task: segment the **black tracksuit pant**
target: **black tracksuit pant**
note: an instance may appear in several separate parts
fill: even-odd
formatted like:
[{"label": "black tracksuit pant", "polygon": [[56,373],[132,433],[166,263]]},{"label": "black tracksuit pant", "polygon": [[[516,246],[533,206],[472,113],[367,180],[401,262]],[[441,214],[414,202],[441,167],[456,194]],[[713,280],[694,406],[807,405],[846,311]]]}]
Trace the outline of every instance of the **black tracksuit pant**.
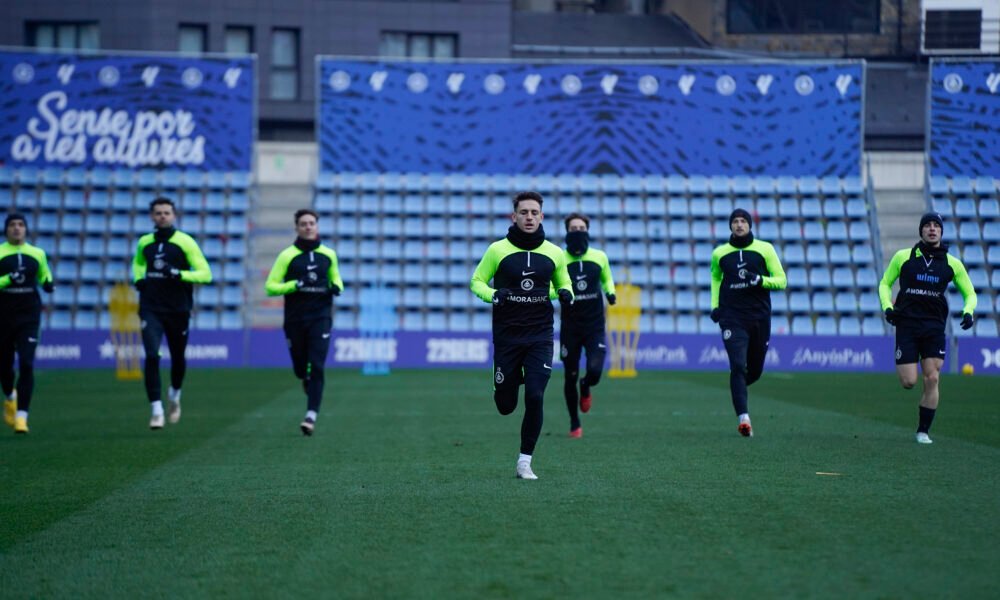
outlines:
[{"label": "black tracksuit pant", "polygon": [[503,415],[511,414],[517,408],[519,388],[523,383],[525,390],[525,413],[522,421],[520,453],[532,455],[541,431],[543,420],[543,402],[544,392],[551,375],[551,364],[553,353],[553,340],[542,341],[521,343],[502,343],[494,341],[494,398],[498,411]]},{"label": "black tracksuit pant", "polygon": [[161,400],[160,360],[159,349],[164,336],[166,336],[171,362],[171,388],[181,389],[186,372],[186,360],[185,353],[188,339],[190,312],[157,312],[149,310],[140,310],[141,331],[145,354],[144,368],[145,384],[148,399],[150,403]]},{"label": "black tracksuit pant", "polygon": [[18,373],[16,379],[17,397],[17,410],[28,411],[30,406],[34,387],[34,362],[41,322],[37,319],[27,319],[3,323],[0,327],[0,385],[4,394],[9,397],[15,389],[15,376],[14,365],[16,353],[18,361]]},{"label": "black tracksuit pant", "polygon": [[303,386],[307,396],[307,410],[318,412],[321,404],[325,381],[324,368],[329,348],[332,325],[332,320],[328,317],[314,319],[284,324],[284,331],[291,356],[294,375],[303,381]]},{"label": "black tracksuit pant", "polygon": [[724,344],[729,358],[730,366],[730,383],[733,407],[737,415],[748,413],[748,386],[759,380],[762,374],[770,337],[770,318],[755,320],[724,320],[720,322]]},{"label": "black tracksuit pant", "polygon": [[597,386],[601,378],[606,355],[606,338],[604,328],[588,331],[578,331],[564,323],[560,333],[560,355],[564,364],[564,395],[571,422],[571,430],[581,426],[578,411],[579,394],[578,390],[579,364],[582,353],[586,349],[586,372],[582,382],[585,387]]}]

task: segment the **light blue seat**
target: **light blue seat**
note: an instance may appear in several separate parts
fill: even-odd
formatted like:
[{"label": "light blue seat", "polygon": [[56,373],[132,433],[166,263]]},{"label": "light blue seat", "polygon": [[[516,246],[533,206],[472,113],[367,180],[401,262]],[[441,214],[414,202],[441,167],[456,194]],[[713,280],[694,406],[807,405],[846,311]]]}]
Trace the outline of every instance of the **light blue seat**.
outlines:
[{"label": "light blue seat", "polygon": [[199,306],[207,308],[213,308],[217,306],[221,303],[221,291],[218,285],[207,285],[203,286],[196,286],[195,296]]},{"label": "light blue seat", "polygon": [[100,237],[88,237],[84,239],[82,254],[84,257],[91,258],[96,258],[104,256],[105,252],[105,245],[104,240]]},{"label": "light blue seat", "polygon": [[864,243],[866,244],[855,245],[852,251],[852,258],[854,263],[859,266],[874,265],[874,255],[873,250],[870,244]]},{"label": "light blue seat", "polygon": [[964,245],[962,249],[962,261],[968,266],[979,266],[985,264],[985,253],[982,245],[973,243]]},{"label": "light blue seat", "polygon": [[798,181],[798,189],[799,193],[803,198],[816,199],[820,192],[820,184],[818,179],[814,176],[801,176]]},{"label": "light blue seat", "polygon": [[975,179],[974,184],[976,195],[981,198],[994,197],[997,193],[997,182],[993,177],[987,176],[980,176]]},{"label": "light blue seat", "polygon": [[851,252],[848,246],[843,244],[833,244],[830,248],[829,259],[831,263],[838,265],[844,265],[852,262]]},{"label": "light blue seat", "polygon": [[72,325],[72,315],[70,311],[66,310],[54,310],[49,319],[48,328],[59,330],[71,329]]},{"label": "light blue seat", "polygon": [[722,217],[728,219],[729,216],[734,208],[733,201],[727,197],[721,197],[723,198],[715,197],[711,203],[711,215],[714,217]]},{"label": "light blue seat", "polygon": [[221,313],[220,320],[220,327],[223,329],[233,330],[243,328],[243,320],[241,312],[238,310],[226,310]]},{"label": "light blue seat", "polygon": [[764,175],[758,175],[753,180],[753,186],[755,191],[758,196],[772,196],[775,192],[775,182],[772,177]]},{"label": "light blue seat", "polygon": [[791,325],[791,333],[794,335],[813,335],[814,331],[812,319],[807,316],[802,315],[793,317]]},{"label": "light blue seat", "polygon": [[63,200],[63,205],[66,210],[82,210],[87,204],[87,199],[83,190],[81,189],[68,189]]},{"label": "light blue seat", "polygon": [[806,252],[806,261],[814,265],[825,265],[829,259],[826,248],[823,244],[817,243],[813,243],[808,246]]},{"label": "light blue seat", "polygon": [[782,292],[778,292],[774,293],[771,293],[771,299],[772,311],[776,313],[787,313],[789,310],[788,297],[786,293]]},{"label": "light blue seat", "polygon": [[834,336],[838,334],[837,322],[835,318],[827,316],[822,316],[817,318],[815,326],[815,331],[816,335]]},{"label": "light blue seat", "polygon": [[787,265],[794,266],[805,265],[806,259],[805,253],[801,245],[795,242],[787,243],[779,254],[779,259]]},{"label": "light blue seat", "polygon": [[675,268],[672,275],[672,280],[675,285],[680,286],[693,286],[695,283],[695,276],[692,267],[682,265]]},{"label": "light blue seat", "polygon": [[996,320],[987,317],[976,320],[975,325],[975,329],[976,336],[983,337],[998,337],[998,329]]},{"label": "light blue seat", "polygon": [[758,198],[756,202],[756,212],[759,217],[763,219],[772,219],[778,215],[777,203],[774,198],[768,197]]},{"label": "light blue seat", "polygon": [[857,287],[864,289],[871,289],[877,287],[879,278],[881,277],[881,273],[877,275],[873,268],[867,267],[869,268],[859,268],[856,272]]},{"label": "light blue seat", "polygon": [[698,241],[705,240],[713,240],[716,238],[711,225],[708,221],[699,221],[692,222],[691,231],[691,238]]},{"label": "light blue seat", "polygon": [[823,216],[829,219],[838,219],[842,218],[847,214],[843,200],[839,198],[828,198],[823,201]]},{"label": "light blue seat", "polygon": [[815,289],[818,288],[828,288],[833,286],[832,277],[829,268],[824,266],[814,268],[809,271],[809,285]]},{"label": "light blue seat", "polygon": [[314,207],[316,211],[325,216],[334,212],[335,204],[335,196],[330,191],[321,191],[316,194],[314,202]]},{"label": "light blue seat", "polygon": [[933,211],[938,213],[946,218],[950,218],[954,216],[955,210],[954,202],[949,197],[936,197],[931,199],[931,207]]},{"label": "light blue seat", "polygon": [[881,314],[882,312],[880,301],[876,291],[872,290],[859,295],[859,302],[858,302],[860,311],[867,314]]},{"label": "light blue seat", "polygon": [[695,334],[700,333],[698,321],[689,315],[678,315],[676,325],[677,334]]},{"label": "light blue seat", "polygon": [[982,241],[982,232],[978,222],[963,222],[959,224],[958,239],[964,243],[977,243]]},{"label": "light blue seat", "polygon": [[108,240],[107,251],[109,257],[117,259],[123,258],[131,255],[132,249],[128,240],[116,237],[113,237]]},{"label": "light blue seat", "polygon": [[97,327],[98,323],[97,314],[92,310],[80,310],[79,308],[74,316],[73,323],[74,329],[93,329]]},{"label": "light blue seat", "polygon": [[641,217],[645,215],[645,202],[641,197],[633,196],[625,197],[623,204],[623,212],[628,217]]},{"label": "light blue seat", "polygon": [[859,307],[858,296],[852,291],[839,291],[834,298],[834,306],[837,312],[842,313],[856,313]]},{"label": "light blue seat", "polygon": [[1000,202],[996,199],[981,199],[978,203],[979,215],[982,219],[989,220],[995,220],[1000,219]]},{"label": "light blue seat", "polygon": [[111,196],[111,207],[116,210],[123,211],[131,210],[134,206],[134,200],[131,191],[126,189],[116,189]]},{"label": "light blue seat", "polygon": [[691,312],[695,311],[699,308],[696,293],[692,290],[679,290],[675,293],[674,302],[674,307],[678,310],[687,312]]},{"label": "light blue seat", "polygon": [[[813,294],[812,301],[812,307],[814,311],[824,313],[832,313],[834,310],[834,302],[832,294],[826,291],[821,291]],[[829,272],[827,272],[827,276],[829,276]]]},{"label": "light blue seat", "polygon": [[[757,232],[754,237],[767,241],[773,241],[779,238],[779,229],[777,224],[774,221],[766,220],[759,223],[755,223],[754,228]],[[788,241],[798,241],[798,235],[796,237]]]},{"label": "light blue seat", "polygon": [[[57,189],[43,189],[39,198],[38,204],[42,209],[57,210],[62,207],[62,193]],[[19,202],[23,202],[19,193]]]},{"label": "light blue seat", "polygon": [[808,221],[804,224],[803,231],[803,238],[809,242],[823,242],[827,237],[822,224],[817,221]]},{"label": "light blue seat", "polygon": [[[691,262],[694,258],[693,250],[690,242],[673,242],[670,247],[670,255],[674,262],[683,263]],[[680,237],[683,239],[684,235]]]},{"label": "light blue seat", "polygon": [[781,217],[785,219],[797,219],[800,215],[799,201],[797,199],[784,197],[778,201],[778,212]]},{"label": "light blue seat", "polygon": [[713,197],[729,196],[731,192],[730,182],[728,176],[717,175],[709,177],[708,184],[708,190]]},{"label": "light blue seat", "polygon": [[972,180],[966,176],[954,176],[951,181],[951,193],[957,198],[971,197],[973,194],[973,189]]},{"label": "light blue seat", "polygon": [[802,239],[802,228],[797,221],[782,221],[779,230],[779,237],[784,240],[789,241],[796,241]]},{"label": "light blue seat", "polygon": [[687,180],[687,189],[691,196],[699,195],[703,196],[709,194],[709,185],[708,178],[703,175],[690,175]]},{"label": "light blue seat", "polygon": [[807,219],[817,219],[823,216],[823,209],[820,200],[814,197],[804,198],[800,204],[800,210],[803,217]]},{"label": "light blue seat", "polygon": [[868,217],[868,209],[865,200],[859,197],[857,198],[849,198],[846,203],[846,212],[848,216],[853,219],[864,219]]},{"label": "light blue seat", "polygon": [[[993,265],[993,276],[995,280],[1000,274],[1000,255],[1000,245],[993,245],[988,248],[987,254],[988,264]],[[1000,291],[1000,280],[998,280],[997,283],[992,286]]]},{"label": "light blue seat", "polygon": [[776,190],[779,195],[783,197],[796,196],[798,192],[797,182],[794,177],[784,176],[779,176],[776,181]]},{"label": "light blue seat", "polygon": [[928,177],[928,190],[932,196],[944,197],[950,195],[950,187],[948,179],[943,176],[935,176],[937,175]]},{"label": "light blue seat", "polygon": [[[793,291],[788,294],[788,306],[791,313],[803,314],[811,312],[811,299],[809,293],[804,291]],[[802,281],[804,281],[804,276]]]},{"label": "light blue seat", "polygon": [[740,198],[745,198],[751,196],[753,192],[753,182],[750,177],[743,175],[732,177],[731,183],[733,196]]},{"label": "light blue seat", "polygon": [[861,178],[857,176],[848,176],[843,178],[843,190],[848,199],[857,198],[863,195],[864,191],[864,187]]},{"label": "light blue seat", "polygon": [[862,335],[867,336],[880,336],[885,335],[886,332],[885,325],[881,317],[873,316],[863,318],[861,326],[862,330]]},{"label": "light blue seat", "polygon": [[838,325],[839,335],[847,335],[858,336],[862,334],[862,330],[860,320],[855,316],[841,316]]},{"label": "light blue seat", "polygon": [[982,234],[983,241],[994,243],[1000,242],[1000,221],[992,221],[984,224]]},{"label": "light blue seat", "polygon": [[989,278],[984,268],[970,268],[968,271],[968,275],[973,286],[976,290],[986,290],[989,286]]},{"label": "light blue seat", "polygon": [[625,230],[624,225],[620,219],[606,219],[600,224],[601,234],[602,239],[615,240],[621,239],[625,237]]},{"label": "light blue seat", "polygon": [[[860,222],[851,222],[849,229],[849,239],[854,242],[870,241],[872,236],[868,222]],[[830,229],[828,226],[828,238],[834,241],[839,241],[840,237],[834,237],[830,236]],[[833,223],[830,224],[832,227]]]},{"label": "light blue seat", "polygon": [[977,216],[977,212],[976,201],[970,198],[962,198],[956,200],[954,205],[955,209],[955,216],[961,219],[975,219]]}]

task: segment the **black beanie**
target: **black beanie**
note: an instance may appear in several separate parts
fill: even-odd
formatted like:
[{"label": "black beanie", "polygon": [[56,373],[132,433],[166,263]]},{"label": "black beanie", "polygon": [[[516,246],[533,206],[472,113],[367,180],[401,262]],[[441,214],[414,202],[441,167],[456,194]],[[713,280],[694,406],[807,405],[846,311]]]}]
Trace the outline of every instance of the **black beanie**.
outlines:
[{"label": "black beanie", "polygon": [[740,217],[744,218],[747,222],[752,231],[753,222],[752,218],[749,212],[744,209],[740,208],[735,208],[730,215],[729,220],[730,230],[732,225],[732,222],[735,218]]},{"label": "black beanie", "polygon": [[27,220],[24,214],[16,212],[8,214],[5,220],[4,229],[4,234],[6,237],[7,230],[9,225],[12,221],[19,220],[25,223],[25,228],[27,231]]},{"label": "black beanie", "polygon": [[922,236],[922,232],[923,228],[927,223],[932,222],[936,222],[943,231],[943,220],[940,214],[933,212],[928,212],[923,215],[920,220],[918,228],[918,236]]}]

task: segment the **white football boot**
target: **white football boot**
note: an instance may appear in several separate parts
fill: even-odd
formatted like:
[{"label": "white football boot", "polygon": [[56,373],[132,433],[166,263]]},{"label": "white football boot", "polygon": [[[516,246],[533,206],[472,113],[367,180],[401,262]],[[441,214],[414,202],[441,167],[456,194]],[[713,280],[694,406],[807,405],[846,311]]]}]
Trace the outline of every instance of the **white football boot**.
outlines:
[{"label": "white football boot", "polygon": [[932,440],[926,432],[917,432],[915,436],[916,442],[922,444],[932,444],[933,442]]},{"label": "white football boot", "polygon": [[532,471],[530,462],[526,461],[517,461],[516,474],[518,479],[531,480],[537,480],[538,478]]}]

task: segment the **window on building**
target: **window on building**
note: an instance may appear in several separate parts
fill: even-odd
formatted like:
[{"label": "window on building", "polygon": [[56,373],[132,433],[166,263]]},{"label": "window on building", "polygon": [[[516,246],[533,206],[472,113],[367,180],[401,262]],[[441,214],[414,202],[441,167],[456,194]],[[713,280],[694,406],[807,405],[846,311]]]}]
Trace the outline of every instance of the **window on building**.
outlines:
[{"label": "window on building", "polygon": [[298,98],[299,89],[299,34],[297,29],[275,29],[272,32],[271,53],[270,98],[278,100],[293,100]]},{"label": "window on building", "polygon": [[383,57],[437,58],[441,59],[458,57],[458,36],[453,34],[412,33],[405,32],[382,32],[379,53]]},{"label": "window on building", "polygon": [[205,25],[181,24],[178,31],[178,50],[183,53],[192,54],[201,54],[207,51],[208,43],[207,27]]},{"label": "window on building", "polygon": [[879,33],[880,0],[845,0],[837,2],[826,0],[727,0],[727,31],[731,34],[763,34],[862,33]]},{"label": "window on building", "polygon": [[251,27],[233,26],[227,26],[225,29],[225,35],[224,44],[226,53],[237,54],[248,54],[253,52],[253,31]]},{"label": "window on building", "polygon": [[975,50],[981,48],[982,26],[982,10],[927,10],[925,14],[924,33],[924,48],[928,50],[953,50],[958,49]]},{"label": "window on building", "polygon": [[100,48],[99,28],[97,23],[71,22],[29,22],[27,26],[27,45],[39,48],[50,49],[75,50],[95,50]]}]

